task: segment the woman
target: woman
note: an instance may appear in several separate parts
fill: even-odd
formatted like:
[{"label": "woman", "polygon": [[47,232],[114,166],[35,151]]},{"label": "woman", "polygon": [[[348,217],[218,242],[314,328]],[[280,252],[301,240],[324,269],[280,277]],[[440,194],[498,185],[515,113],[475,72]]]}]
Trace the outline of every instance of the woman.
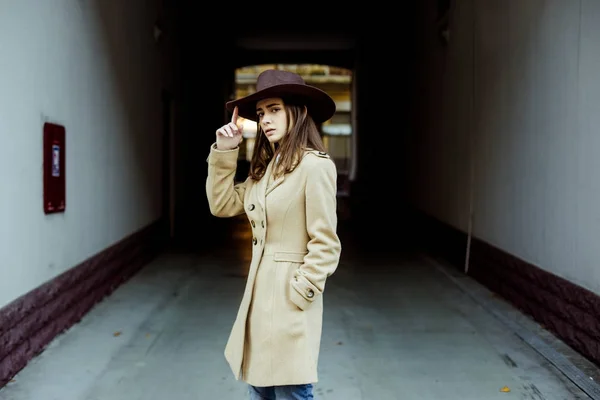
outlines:
[{"label": "woman", "polygon": [[[313,384],[319,380],[317,370],[322,328],[323,296],[326,280],[337,268],[341,251],[341,244],[337,234],[336,195],[337,168],[326,152],[316,125],[330,119],[335,111],[335,103],[325,92],[306,84],[298,74],[279,70],[266,70],[258,76],[256,92],[244,98],[226,103],[227,109],[233,113],[231,122],[216,130],[216,142],[210,147],[206,191],[211,213],[219,217],[232,217],[245,212],[252,227],[252,258],[245,290],[225,351],[225,356],[236,378],[248,382],[251,399],[312,399]],[[235,184],[234,179],[242,133],[236,123],[238,115],[257,122],[258,131],[248,178],[243,183]]]}]

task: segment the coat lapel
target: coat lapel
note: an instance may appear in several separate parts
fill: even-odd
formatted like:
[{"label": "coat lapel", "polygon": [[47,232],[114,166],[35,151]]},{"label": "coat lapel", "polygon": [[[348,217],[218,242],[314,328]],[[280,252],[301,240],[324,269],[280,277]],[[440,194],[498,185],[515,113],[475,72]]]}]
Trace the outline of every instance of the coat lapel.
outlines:
[{"label": "coat lapel", "polygon": [[268,186],[265,195],[265,197],[281,184],[285,179],[285,173],[277,178],[269,185]]},{"label": "coat lapel", "polygon": [[[266,196],[283,183],[285,179],[286,174],[283,174],[278,177],[272,182],[268,185],[265,195]],[[273,172],[273,169],[275,164],[273,161],[271,164],[270,176]]]},{"label": "coat lapel", "polygon": [[263,210],[265,209],[265,200],[266,194],[265,194],[267,186],[268,178],[270,174],[270,166],[268,166],[264,176],[263,177],[257,184],[256,187],[256,193],[257,201],[260,205]]},{"label": "coat lapel", "polygon": [[265,202],[267,194],[269,193],[271,189],[270,186],[273,184],[270,184],[271,178],[273,171],[274,162],[272,160],[267,166],[267,168],[263,177],[256,186],[258,202],[262,207],[262,209],[265,209]]}]

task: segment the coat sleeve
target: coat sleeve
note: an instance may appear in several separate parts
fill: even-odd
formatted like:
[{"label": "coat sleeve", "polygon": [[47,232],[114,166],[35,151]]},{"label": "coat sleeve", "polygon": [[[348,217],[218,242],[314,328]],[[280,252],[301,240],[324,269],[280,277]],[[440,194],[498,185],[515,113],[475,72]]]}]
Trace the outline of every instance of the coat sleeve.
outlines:
[{"label": "coat sleeve", "polygon": [[304,310],[324,291],[326,280],[337,269],[341,252],[341,243],[337,233],[337,209],[336,205],[337,179],[337,173],[335,165],[329,158],[317,158],[315,162],[311,162],[308,168],[305,191],[306,207],[306,227],[309,238],[307,246],[308,252],[304,258],[304,262],[296,272],[290,283],[295,290],[291,290],[291,298],[298,307]]},{"label": "coat sleeve", "polygon": [[239,148],[224,151],[218,150],[214,144],[210,147],[210,152],[207,160],[208,164],[208,174],[206,182],[206,191],[209,207],[212,215],[219,217],[230,217],[238,215],[244,212],[244,197],[247,181],[236,184],[234,180],[237,167],[237,163]]}]

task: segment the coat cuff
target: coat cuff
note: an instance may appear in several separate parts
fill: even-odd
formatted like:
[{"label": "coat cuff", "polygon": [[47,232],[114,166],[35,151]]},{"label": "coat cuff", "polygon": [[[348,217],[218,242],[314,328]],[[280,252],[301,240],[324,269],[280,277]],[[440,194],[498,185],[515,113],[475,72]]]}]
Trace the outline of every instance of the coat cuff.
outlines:
[{"label": "coat cuff", "polygon": [[233,149],[227,150],[220,150],[216,148],[216,143],[213,143],[210,148],[210,152],[208,157],[206,161],[211,165],[216,165],[221,166],[227,168],[233,168],[237,167],[237,163],[239,150],[239,146]]},{"label": "coat cuff", "polygon": [[305,310],[311,305],[318,293],[317,289],[311,284],[306,280],[307,279],[298,273],[290,282],[291,286],[290,296],[292,301],[297,305],[300,309]]}]

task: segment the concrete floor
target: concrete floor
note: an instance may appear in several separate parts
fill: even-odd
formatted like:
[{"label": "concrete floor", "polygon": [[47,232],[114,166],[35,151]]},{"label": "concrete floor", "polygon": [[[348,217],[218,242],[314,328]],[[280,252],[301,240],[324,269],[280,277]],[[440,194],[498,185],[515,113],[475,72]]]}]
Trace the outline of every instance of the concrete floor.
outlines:
[{"label": "concrete floor", "polygon": [[[347,247],[338,272],[329,280],[325,296],[325,319],[319,382],[316,386],[316,400],[430,400],[589,399],[544,359],[449,279],[447,269],[415,254],[400,253],[395,256],[360,253],[360,247],[346,243]],[[249,231],[242,229],[231,240],[232,245],[213,249],[208,255],[174,252],[161,256],[95,308],[82,322],[55,340],[44,353],[30,363],[0,394],[2,400],[227,400],[247,398],[245,385],[234,380],[223,357],[223,351],[245,283],[246,264],[250,256]],[[485,294],[485,290],[463,276],[467,284]]]}]

